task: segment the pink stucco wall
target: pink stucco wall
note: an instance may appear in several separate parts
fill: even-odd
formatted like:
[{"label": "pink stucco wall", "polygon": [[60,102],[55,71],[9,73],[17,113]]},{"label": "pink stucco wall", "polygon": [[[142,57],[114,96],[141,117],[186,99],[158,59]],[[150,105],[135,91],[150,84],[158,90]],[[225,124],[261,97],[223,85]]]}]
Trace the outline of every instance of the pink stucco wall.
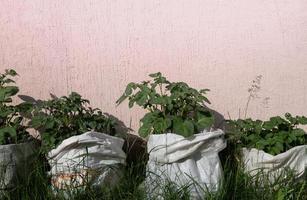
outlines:
[{"label": "pink stucco wall", "polygon": [[123,120],[128,125],[137,128],[142,112],[137,109],[129,110],[127,104],[116,107],[115,102],[128,82],[143,80],[148,73],[160,71],[172,80],[184,81],[197,88],[211,88],[209,97],[212,102],[211,107],[227,117],[229,113],[234,118],[244,109],[248,95],[247,90],[257,75],[262,75],[261,89],[258,98],[252,101],[249,108],[249,117],[266,118],[272,115],[281,114],[288,111],[297,114],[307,114],[307,0],[179,0],[155,1],[137,0],[18,0],[0,0],[0,69],[14,68],[21,74],[17,82],[21,87],[21,94],[27,94],[36,98],[48,98],[49,94],[64,95],[73,90],[81,93],[95,105]]}]

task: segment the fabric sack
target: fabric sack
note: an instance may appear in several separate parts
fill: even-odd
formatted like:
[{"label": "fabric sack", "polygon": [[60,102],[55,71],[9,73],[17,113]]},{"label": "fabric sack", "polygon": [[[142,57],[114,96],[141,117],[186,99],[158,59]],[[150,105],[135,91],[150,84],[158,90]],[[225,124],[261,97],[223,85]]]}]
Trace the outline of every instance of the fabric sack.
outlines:
[{"label": "fabric sack", "polygon": [[245,171],[249,173],[250,175],[255,176],[260,173],[264,173],[268,176],[270,181],[274,182],[275,178],[286,175],[286,170],[290,170],[295,173],[298,179],[303,178],[306,173],[307,165],[307,145],[303,145],[292,148],[284,153],[282,153],[274,156],[263,151],[254,148],[250,149],[244,148],[242,150],[243,158],[243,162],[245,167]]},{"label": "fabric sack", "polygon": [[15,188],[21,181],[27,181],[27,179],[34,169],[33,168],[33,164],[37,154],[37,144],[34,142],[27,142],[27,143],[0,145],[0,178],[1,176],[0,185],[0,190]]},{"label": "fabric sack", "polygon": [[148,146],[149,160],[147,166],[147,172],[145,186],[148,194],[154,195],[156,198],[161,199],[161,193],[163,193],[163,188],[167,182],[174,182],[178,187],[187,186],[191,193],[192,199],[202,199],[206,191],[216,191],[222,176],[222,168],[218,153],[226,147],[226,143],[224,137],[224,132],[221,130],[217,130],[210,132],[205,131],[188,138],[173,133],[150,135],[148,142]]},{"label": "fabric sack", "polygon": [[89,185],[93,186],[112,185],[110,186],[117,184],[121,175],[123,166],[125,165],[126,156],[122,149],[124,143],[123,139],[111,136],[103,133],[93,132],[87,132],[81,135],[71,137],[63,141],[59,146],[48,153],[48,161],[51,167],[50,171],[52,184],[55,189],[69,189],[82,188]]}]

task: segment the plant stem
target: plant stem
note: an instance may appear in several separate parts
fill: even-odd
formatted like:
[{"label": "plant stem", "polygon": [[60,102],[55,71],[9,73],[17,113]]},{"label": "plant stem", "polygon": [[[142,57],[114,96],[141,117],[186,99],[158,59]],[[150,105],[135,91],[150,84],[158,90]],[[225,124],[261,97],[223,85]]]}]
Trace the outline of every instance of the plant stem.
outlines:
[{"label": "plant stem", "polygon": [[248,100],[246,104],[244,115],[244,119],[246,119],[247,115],[247,113],[250,101],[251,101],[251,97],[253,96],[249,95]]}]

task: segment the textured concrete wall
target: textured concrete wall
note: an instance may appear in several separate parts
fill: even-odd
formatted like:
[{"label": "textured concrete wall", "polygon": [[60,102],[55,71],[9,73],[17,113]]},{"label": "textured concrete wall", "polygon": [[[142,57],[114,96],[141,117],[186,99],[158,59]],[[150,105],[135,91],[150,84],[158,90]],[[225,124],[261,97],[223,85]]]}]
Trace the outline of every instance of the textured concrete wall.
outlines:
[{"label": "textured concrete wall", "polygon": [[197,88],[211,88],[209,97],[212,102],[211,107],[227,117],[229,113],[234,118],[239,116],[239,111],[243,112],[246,103],[251,82],[257,75],[262,75],[261,88],[256,99],[250,102],[248,116],[266,118],[271,115],[281,114],[287,111],[297,114],[307,114],[307,78],[307,0],[229,0],[225,1],[213,0],[158,0],[152,1],[144,0],[0,0],[0,70],[13,67],[21,74],[18,83],[21,87],[21,94],[27,94],[36,98],[48,98],[50,93],[63,96],[73,90],[81,93],[95,105],[123,120],[127,126],[137,127],[142,113],[139,109],[129,110],[127,104],[116,107],[115,102],[128,82],[144,80],[148,73],[160,71],[172,80],[184,81]]}]

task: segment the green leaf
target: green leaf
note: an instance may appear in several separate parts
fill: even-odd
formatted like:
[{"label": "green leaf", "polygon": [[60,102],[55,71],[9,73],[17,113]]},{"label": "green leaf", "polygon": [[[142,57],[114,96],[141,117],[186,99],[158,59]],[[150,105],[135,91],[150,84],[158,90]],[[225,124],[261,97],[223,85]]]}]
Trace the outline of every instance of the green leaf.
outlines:
[{"label": "green leaf", "polygon": [[213,116],[209,117],[203,115],[199,115],[198,118],[196,125],[199,132],[204,130],[204,129],[208,128],[212,126],[214,121]]},{"label": "green leaf", "polygon": [[1,145],[5,144],[5,134],[1,134],[0,132],[0,143]]},{"label": "green leaf", "polygon": [[116,102],[117,105],[121,104],[127,97],[124,93]]},{"label": "green leaf", "polygon": [[268,145],[269,145],[268,141],[264,140],[258,140],[260,141],[256,142],[256,148],[262,150]]},{"label": "green leaf", "polygon": [[274,134],[270,132],[271,133],[267,133],[265,136],[266,139],[272,138],[274,135]]},{"label": "green leaf", "polygon": [[18,75],[16,71],[12,69],[6,69],[5,72],[6,75],[14,76]]},{"label": "green leaf", "polygon": [[211,103],[208,99],[208,98],[204,96],[200,96],[199,98],[200,100],[205,102],[209,104],[211,104]]},{"label": "green leaf", "polygon": [[132,98],[129,102],[128,106],[130,107],[128,108],[132,108],[134,106],[135,100],[133,99]]},{"label": "green leaf", "polygon": [[277,126],[276,122],[272,121],[266,121],[265,123],[264,121],[263,128],[266,129],[270,130],[276,127]]},{"label": "green leaf", "polygon": [[15,128],[11,127],[5,127],[0,129],[0,136],[1,134],[0,142],[2,139],[2,145],[7,135],[11,137],[11,139],[15,142],[17,142],[17,133]]},{"label": "green leaf", "polygon": [[205,94],[209,91],[211,90],[209,89],[201,89],[200,92],[201,93]]},{"label": "green leaf", "polygon": [[44,128],[47,129],[52,129],[55,125],[55,121],[51,119],[50,119],[45,123]]},{"label": "green leaf", "polygon": [[125,91],[125,95],[128,96],[132,94],[134,88],[135,90],[136,88],[136,84],[132,82],[128,84]]},{"label": "green leaf", "polygon": [[166,133],[166,131],[170,128],[171,124],[171,120],[167,118],[168,119],[162,118],[159,118],[155,119],[153,126],[155,135],[156,134],[159,134]]},{"label": "green leaf", "polygon": [[183,136],[186,137],[192,136],[194,133],[194,125],[192,121],[190,120],[185,120],[185,121],[179,118],[175,118],[173,121],[173,128],[175,133]]},{"label": "green leaf", "polygon": [[162,75],[161,72],[159,72],[155,73],[149,74],[150,77],[154,78],[158,77]]},{"label": "green leaf", "polygon": [[298,118],[298,122],[303,125],[307,125],[307,117],[303,116],[299,117],[296,118]]},{"label": "green leaf", "polygon": [[157,117],[156,113],[153,113],[152,112],[145,114],[145,115],[141,120],[142,123],[145,124],[154,122],[155,118]]},{"label": "green leaf", "polygon": [[44,123],[45,125],[47,119],[43,116],[37,115],[39,116],[34,116],[31,121],[31,127],[35,128],[36,129],[40,128],[40,127],[44,126]]},{"label": "green leaf", "polygon": [[294,134],[290,134],[289,133],[288,138],[289,143],[291,143],[297,140],[295,139],[297,138]]},{"label": "green leaf", "polygon": [[136,101],[136,103],[140,106],[144,106],[147,101],[147,94],[141,93],[140,94],[140,95]]},{"label": "green leaf", "polygon": [[7,133],[14,137],[16,137],[16,132],[15,128],[11,127],[5,127],[0,129],[0,134]]},{"label": "green leaf", "polygon": [[144,124],[139,128],[139,132],[138,130],[140,136],[144,138],[145,138],[150,134],[152,130],[152,126],[148,124]]},{"label": "green leaf", "polygon": [[252,142],[257,142],[258,138],[259,139],[258,135],[254,134],[251,134],[247,136],[247,139]]},{"label": "green leaf", "polygon": [[277,125],[286,123],[286,121],[281,117],[279,116],[275,116],[277,117],[271,117],[270,120],[271,122],[277,126]]},{"label": "green leaf", "polygon": [[48,134],[45,133],[41,135],[42,139],[42,145],[43,151],[50,151],[50,149],[52,149],[56,146],[55,143],[56,145],[56,140],[55,136]]},{"label": "green leaf", "polygon": [[19,90],[18,87],[14,86],[7,86],[5,87],[0,89],[0,102],[4,102],[7,101],[8,98],[17,94]]},{"label": "green leaf", "polygon": [[290,113],[286,113],[285,116],[286,119],[293,124],[295,124],[297,120],[296,119],[295,117],[294,119]]},{"label": "green leaf", "polygon": [[32,111],[33,107],[33,104],[28,102],[23,102],[21,103],[16,106],[20,112],[26,113]]},{"label": "green leaf", "polygon": [[273,146],[270,151],[269,153],[275,155],[279,154],[280,152],[281,154],[281,149],[277,148],[279,147]]},{"label": "green leaf", "polygon": [[14,113],[15,111],[12,109],[6,109],[4,110],[5,109],[1,110],[0,115],[0,117],[5,118]]},{"label": "green leaf", "polygon": [[297,137],[304,136],[306,134],[304,130],[302,129],[297,129],[293,130],[290,134],[292,134],[296,136]]},{"label": "green leaf", "polygon": [[275,146],[276,148],[277,150],[278,148],[278,153],[282,152],[284,148],[282,142],[276,142]]},{"label": "green leaf", "polygon": [[11,83],[15,83],[15,81],[11,79],[7,78],[8,79],[3,80],[3,83],[7,84]]}]

